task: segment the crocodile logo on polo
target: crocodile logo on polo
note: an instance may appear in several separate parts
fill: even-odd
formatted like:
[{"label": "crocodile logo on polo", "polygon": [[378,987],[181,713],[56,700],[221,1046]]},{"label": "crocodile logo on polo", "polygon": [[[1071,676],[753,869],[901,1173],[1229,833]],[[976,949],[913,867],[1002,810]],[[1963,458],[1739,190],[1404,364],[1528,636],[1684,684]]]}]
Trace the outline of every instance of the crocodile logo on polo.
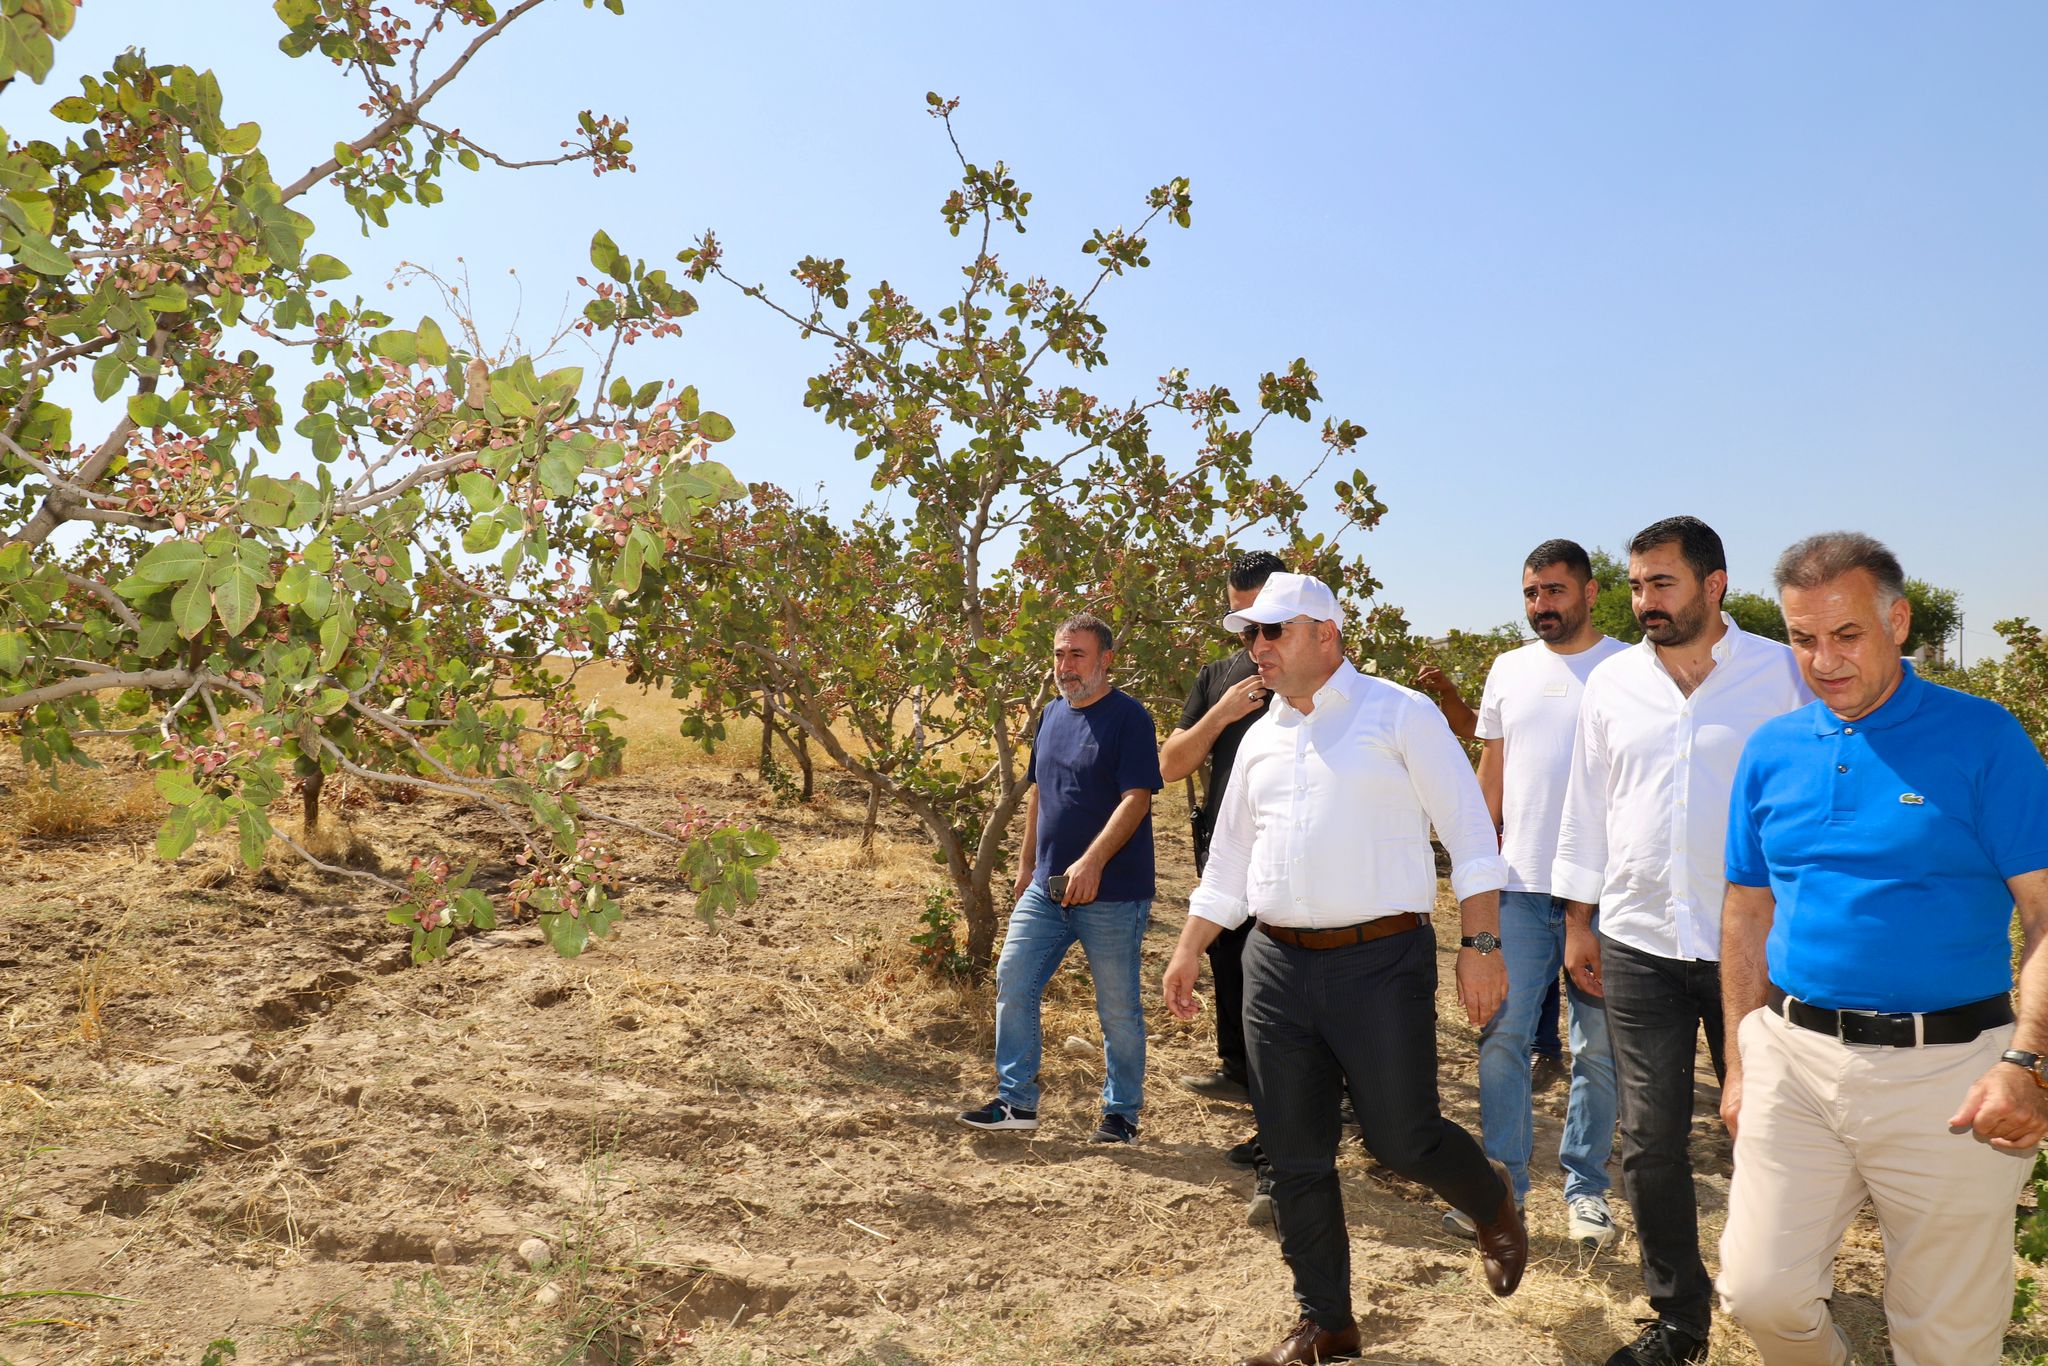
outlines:
[{"label": "crocodile logo on polo", "polygon": [[1899,802],[1902,804],[1915,806],[1924,805],[1926,799],[1919,794],[1910,792],[1900,793]]}]

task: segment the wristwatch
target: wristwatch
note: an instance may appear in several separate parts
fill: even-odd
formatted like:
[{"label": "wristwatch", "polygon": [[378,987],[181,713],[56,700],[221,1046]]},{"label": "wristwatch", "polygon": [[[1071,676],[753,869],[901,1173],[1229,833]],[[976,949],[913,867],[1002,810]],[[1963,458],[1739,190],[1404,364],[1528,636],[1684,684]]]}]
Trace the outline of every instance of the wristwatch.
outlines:
[{"label": "wristwatch", "polygon": [[[1490,932],[1482,932],[1476,935],[1461,936],[1460,947],[1475,949],[1482,956],[1497,951],[1502,944],[1498,936]],[[2023,1055],[2030,1057],[2034,1055]]]},{"label": "wristwatch", "polygon": [[2038,1087],[2048,1089],[2048,1077],[2044,1077],[2044,1055],[2017,1049],[2008,1049],[2000,1055],[1999,1061],[2019,1066],[2028,1072]]}]

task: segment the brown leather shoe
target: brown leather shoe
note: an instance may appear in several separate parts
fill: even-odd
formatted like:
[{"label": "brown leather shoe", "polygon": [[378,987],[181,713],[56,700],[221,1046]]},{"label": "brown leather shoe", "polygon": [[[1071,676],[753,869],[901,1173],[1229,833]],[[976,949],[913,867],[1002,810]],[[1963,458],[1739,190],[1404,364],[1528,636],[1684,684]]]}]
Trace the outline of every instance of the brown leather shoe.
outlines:
[{"label": "brown leather shoe", "polygon": [[1528,1240],[1523,1218],[1513,1199],[1513,1184],[1503,1162],[1491,1160],[1490,1165],[1503,1184],[1502,1204],[1489,1220],[1476,1222],[1476,1236],[1489,1288],[1498,1297],[1511,1296],[1520,1284],[1527,1260]]},{"label": "brown leather shoe", "polygon": [[1244,1359],[1242,1366],[1312,1366],[1316,1363],[1355,1359],[1361,1347],[1360,1330],[1355,1322],[1338,1331],[1325,1330],[1305,1315],[1289,1331],[1283,1340],[1267,1352]]}]

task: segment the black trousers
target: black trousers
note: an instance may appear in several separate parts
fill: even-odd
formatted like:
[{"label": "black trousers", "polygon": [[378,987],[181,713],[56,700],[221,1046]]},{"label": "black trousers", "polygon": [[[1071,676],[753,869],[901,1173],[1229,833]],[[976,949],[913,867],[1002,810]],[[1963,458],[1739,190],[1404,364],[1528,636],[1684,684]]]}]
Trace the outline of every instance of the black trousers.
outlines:
[{"label": "black trousers", "polygon": [[1428,927],[1366,943],[1322,952],[1288,947],[1259,932],[1251,934],[1243,953],[1249,1081],[1261,1139],[1274,1176],[1273,1194],[1281,1243],[1302,1311],[1326,1329],[1340,1329],[1352,1323],[1349,1246],[1335,1161],[1339,1140],[1338,1100],[1348,1087],[1368,1151],[1399,1174],[1426,1186],[1454,1207],[1483,1220],[1497,1211],[1507,1194],[1471,1135],[1441,1115],[1437,1085],[1435,938]]},{"label": "black trousers", "polygon": [[1641,1247],[1645,1285],[1650,1304],[1661,1320],[1703,1339],[1710,1329],[1712,1285],[1702,1260],[1689,1143],[1694,1110],[1695,1063],[1698,1032],[1704,1027],[1717,1079],[1725,1074],[1722,1002],[1718,962],[1673,960],[1642,952],[1600,936],[1602,973],[1610,1041],[1617,1079],[1621,1162]]},{"label": "black trousers", "polygon": [[1244,983],[1242,957],[1247,939],[1253,932],[1257,921],[1248,919],[1242,926],[1220,932],[1207,951],[1214,989],[1218,1057],[1222,1071],[1239,1080],[1247,1079],[1248,1069],[1243,1017]]}]

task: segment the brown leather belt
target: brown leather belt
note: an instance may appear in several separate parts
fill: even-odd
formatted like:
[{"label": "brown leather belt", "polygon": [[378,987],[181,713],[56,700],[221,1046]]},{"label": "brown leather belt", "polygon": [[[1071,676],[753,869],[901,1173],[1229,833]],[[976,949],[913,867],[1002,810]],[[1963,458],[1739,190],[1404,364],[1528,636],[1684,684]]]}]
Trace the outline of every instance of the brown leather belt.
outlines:
[{"label": "brown leather belt", "polygon": [[2013,1022],[2014,1015],[2009,996],[1997,996],[1935,1012],[1917,1014],[1825,1009],[1797,999],[1771,982],[1766,997],[1767,1007],[1801,1028],[1836,1037],[1846,1043],[1885,1046],[1898,1048],[1971,1042],[1986,1029]]},{"label": "brown leather belt", "polygon": [[1397,913],[1351,925],[1327,929],[1298,929],[1270,924],[1262,920],[1257,922],[1261,931],[1278,942],[1297,948],[1311,950],[1329,950],[1368,942],[1423,927],[1429,923],[1428,916],[1416,913]]}]

